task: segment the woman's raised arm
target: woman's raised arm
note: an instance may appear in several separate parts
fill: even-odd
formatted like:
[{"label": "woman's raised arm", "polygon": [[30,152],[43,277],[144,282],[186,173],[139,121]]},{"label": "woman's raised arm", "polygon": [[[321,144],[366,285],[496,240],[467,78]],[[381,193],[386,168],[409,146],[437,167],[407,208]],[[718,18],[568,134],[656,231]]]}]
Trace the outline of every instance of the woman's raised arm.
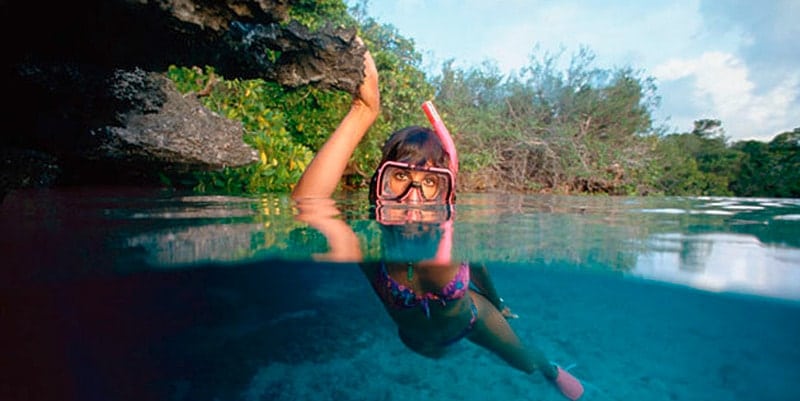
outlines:
[{"label": "woman's raised arm", "polygon": [[336,189],[347,164],[358,144],[379,115],[380,109],[380,99],[377,70],[371,54],[367,51],[364,55],[364,67],[365,77],[359,88],[359,92],[354,98],[350,109],[339,125],[315,156],[292,191],[292,199],[309,198],[323,198],[330,197]]}]

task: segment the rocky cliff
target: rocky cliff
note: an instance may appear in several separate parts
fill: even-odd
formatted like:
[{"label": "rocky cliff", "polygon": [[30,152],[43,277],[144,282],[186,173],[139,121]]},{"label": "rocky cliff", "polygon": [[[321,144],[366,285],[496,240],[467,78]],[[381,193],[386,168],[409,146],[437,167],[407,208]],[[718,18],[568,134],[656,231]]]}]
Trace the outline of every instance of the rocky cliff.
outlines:
[{"label": "rocky cliff", "polygon": [[[0,185],[7,188],[102,183],[152,183],[159,172],[181,172],[243,165],[257,160],[253,149],[242,142],[242,126],[205,109],[193,96],[181,96],[163,74],[171,64],[190,66],[212,65],[224,78],[262,78],[290,86],[311,85],[354,92],[363,77],[363,46],[356,44],[354,29],[328,27],[312,33],[286,16],[292,2],[288,0],[91,0],[76,2],[15,0],[0,0],[5,40],[2,83],[6,121],[0,143]],[[265,49],[280,51],[280,58],[271,62],[265,55]]]}]

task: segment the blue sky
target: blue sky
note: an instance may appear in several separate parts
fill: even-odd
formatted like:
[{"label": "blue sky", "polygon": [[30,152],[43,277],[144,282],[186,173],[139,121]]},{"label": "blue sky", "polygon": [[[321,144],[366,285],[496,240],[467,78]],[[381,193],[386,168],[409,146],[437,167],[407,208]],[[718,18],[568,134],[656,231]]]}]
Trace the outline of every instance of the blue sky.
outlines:
[{"label": "blue sky", "polygon": [[706,118],[721,120],[727,136],[733,141],[745,139],[771,140],[777,134],[800,126],[800,0],[681,0],[677,1],[565,0],[558,1],[510,0],[503,1],[481,0],[368,0],[366,13],[380,22],[394,25],[402,35],[413,40],[417,49],[423,56],[423,69],[438,72],[440,63],[452,58],[459,67],[477,66],[484,61],[494,62],[501,72],[508,74],[526,65],[537,46],[540,50],[536,53],[565,51],[563,60],[567,61],[582,46],[588,47],[596,56],[593,66],[603,68],[631,67],[656,80],[661,103],[654,115],[656,122],[672,128],[671,132],[689,132],[694,120]]}]

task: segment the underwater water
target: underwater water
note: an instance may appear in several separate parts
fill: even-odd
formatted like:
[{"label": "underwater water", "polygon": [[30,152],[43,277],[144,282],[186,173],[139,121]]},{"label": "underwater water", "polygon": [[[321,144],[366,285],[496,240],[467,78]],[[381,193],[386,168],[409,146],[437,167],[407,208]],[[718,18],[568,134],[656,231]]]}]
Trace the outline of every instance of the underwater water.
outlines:
[{"label": "underwater water", "polygon": [[[398,337],[396,328],[356,264],[314,261],[329,248],[324,235],[295,218],[297,209],[285,195],[249,197],[201,196],[154,190],[117,188],[11,191],[1,204],[0,337],[3,372],[0,376],[0,400],[487,400],[565,400],[541,375],[529,376],[515,370],[484,349],[464,340],[444,358],[432,361],[407,350]],[[537,346],[585,383],[585,400],[800,400],[800,212],[800,199],[582,197],[482,194],[460,194],[453,219],[453,257],[486,264],[499,291],[520,318],[510,322],[522,342]],[[358,236],[366,259],[381,259],[379,228],[362,194],[336,199],[339,215]]]}]

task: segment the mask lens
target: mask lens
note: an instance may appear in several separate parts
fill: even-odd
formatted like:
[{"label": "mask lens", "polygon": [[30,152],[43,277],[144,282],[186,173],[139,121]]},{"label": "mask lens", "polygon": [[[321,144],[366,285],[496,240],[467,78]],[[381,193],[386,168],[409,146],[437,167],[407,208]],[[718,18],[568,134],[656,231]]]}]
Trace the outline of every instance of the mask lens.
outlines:
[{"label": "mask lens", "polygon": [[403,163],[387,162],[382,167],[379,173],[378,192],[379,199],[386,201],[398,201],[416,198],[423,201],[432,202],[446,202],[452,190],[452,176],[447,169],[413,167]]}]

